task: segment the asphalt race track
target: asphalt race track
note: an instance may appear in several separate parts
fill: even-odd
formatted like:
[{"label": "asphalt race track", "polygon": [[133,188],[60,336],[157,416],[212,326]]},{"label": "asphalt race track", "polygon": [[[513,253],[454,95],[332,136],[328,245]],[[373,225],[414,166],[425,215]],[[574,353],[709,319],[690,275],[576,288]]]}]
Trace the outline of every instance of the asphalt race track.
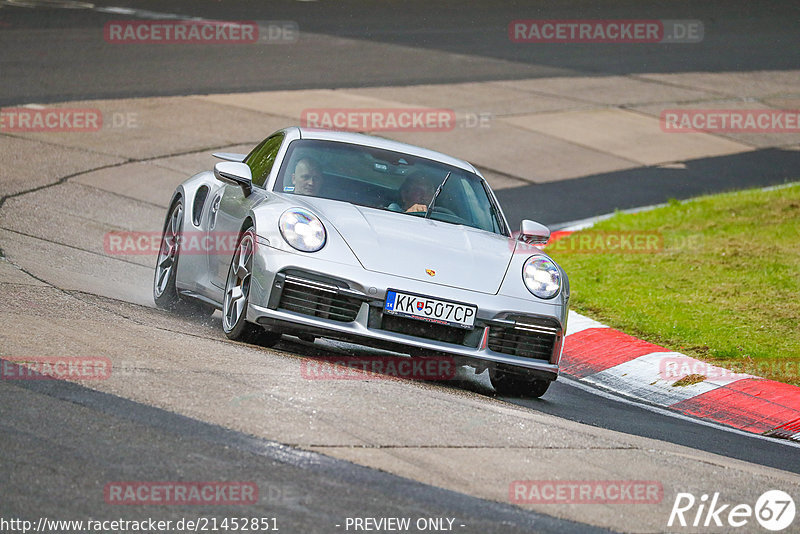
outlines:
[{"label": "asphalt race track", "polygon": [[[795,68],[800,61],[795,28],[789,21],[797,19],[797,6],[790,2],[746,2],[656,3],[614,2],[601,8],[586,0],[557,3],[487,2],[469,4],[468,8],[458,1],[388,3],[282,1],[278,2],[197,0],[191,1],[94,1],[97,7],[115,6],[218,20],[295,21],[301,31],[341,39],[354,39],[370,46],[358,46],[358,57],[346,56],[354,51],[342,42],[327,47],[318,42],[269,50],[222,47],[199,54],[194,46],[153,55],[151,46],[114,50],[91,38],[91,30],[121,17],[88,9],[3,9],[4,28],[33,30],[24,40],[4,41],[4,75],[0,85],[0,104],[117,97],[308,88],[356,87],[599,74],[610,75],[704,71],[745,71]],[[611,45],[598,54],[585,45],[546,44],[535,48],[511,45],[508,40],[508,22],[519,19],[582,19],[682,19],[703,21],[706,35],[702,43],[687,50],[686,45],[673,44],[658,48]],[[3,1],[7,6],[16,4],[45,5],[49,2]]]},{"label": "asphalt race track", "polygon": [[[647,403],[624,402],[567,380],[555,382],[542,400],[496,398],[487,376],[465,372],[448,384],[390,380],[312,382],[298,377],[304,359],[333,354],[377,354],[372,349],[322,341],[312,344],[287,336],[274,350],[231,343],[222,336],[219,312],[208,320],[177,317],[154,308],[149,292],[153,257],[111,257],[103,253],[102,235],[112,229],[159,229],[172,188],[219,148],[241,152],[291,119],[247,104],[252,92],[278,109],[298,91],[338,89],[349,98],[403,99],[395,95],[452,87],[484,96],[475,109],[513,108],[517,103],[491,97],[534,80],[603,80],[612,96],[631,85],[694,95],[679,101],[690,107],[702,90],[684,81],[707,73],[739,79],[762,100],[800,108],[800,49],[797,45],[799,7],[793,2],[613,2],[601,7],[592,2],[527,3],[258,1],[121,1],[79,2],[0,0],[0,106],[11,107],[79,102],[133,113],[141,125],[136,130],[95,133],[96,138],[0,131],[0,273],[1,301],[0,366],[17,356],[102,355],[114,362],[113,378],[103,382],[0,381],[0,519],[170,519],[243,516],[275,518],[282,532],[346,532],[346,518],[452,518],[455,532],[663,532],[677,492],[722,493],[726,503],[754,502],[767,489],[781,489],[800,499],[798,446],[654,411]],[[514,226],[531,215],[552,227],[614,211],[731,189],[781,184],[800,176],[800,139],[727,137],[707,154],[664,162],[618,157],[576,141],[588,159],[558,163],[559,152],[550,153],[553,177],[540,179],[534,160],[521,150],[504,159],[475,155]],[[508,41],[508,23],[518,19],[658,19],[703,21],[704,40],[693,44],[625,45],[565,44],[518,45]],[[103,25],[112,20],[177,18],[295,23],[302,38],[284,43],[251,45],[119,45],[102,40]],[[260,497],[253,506],[123,506],[108,504],[102,489],[113,481],[255,481]],[[655,504],[512,504],[508,487],[513,480],[658,480],[664,497]],[[431,143],[454,143],[480,153],[488,136],[506,134],[503,114],[497,111],[492,129],[463,144],[431,137]],[[649,113],[646,95],[631,91],[605,107]],[[755,101],[720,93],[718,106],[748,106]],[[586,112],[590,102],[564,94],[575,112]],[[429,146],[427,135],[404,134],[402,140]],[[530,98],[556,99],[536,89]],[[800,530],[798,520],[786,532]]]}]

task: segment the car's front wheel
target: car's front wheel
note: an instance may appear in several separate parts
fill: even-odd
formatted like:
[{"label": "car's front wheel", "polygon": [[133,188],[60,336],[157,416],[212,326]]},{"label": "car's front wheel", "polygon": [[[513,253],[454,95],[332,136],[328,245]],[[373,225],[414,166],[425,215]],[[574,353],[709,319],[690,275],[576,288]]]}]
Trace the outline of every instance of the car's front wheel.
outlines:
[{"label": "car's front wheel", "polygon": [[177,291],[176,282],[177,268],[181,250],[181,243],[183,228],[183,202],[179,197],[173,204],[164,225],[154,276],[153,290],[154,302],[160,308],[178,312],[187,315],[208,316],[212,314],[214,310],[212,306],[195,300],[181,297]]},{"label": "car's front wheel", "polygon": [[267,332],[261,326],[248,322],[246,318],[252,277],[256,243],[256,238],[254,229],[251,225],[242,232],[230,265],[227,278],[223,304],[223,331],[229,339],[266,346],[272,346],[280,340],[282,334],[275,332]]},{"label": "car's front wheel", "polygon": [[539,398],[546,392],[549,387],[551,381],[545,379],[537,378],[528,375],[523,371],[512,370],[504,366],[497,366],[490,369],[490,380],[497,394],[506,396]]}]

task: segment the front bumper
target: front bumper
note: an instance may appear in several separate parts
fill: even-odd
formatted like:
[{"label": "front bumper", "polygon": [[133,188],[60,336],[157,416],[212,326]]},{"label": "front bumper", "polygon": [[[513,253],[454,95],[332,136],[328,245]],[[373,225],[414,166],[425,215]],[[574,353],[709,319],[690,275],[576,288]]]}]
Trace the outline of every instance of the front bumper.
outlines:
[{"label": "front bumper", "polygon": [[[302,255],[262,246],[256,256],[247,319],[268,329],[290,333],[307,333],[415,354],[447,354],[455,357],[462,363],[480,369],[497,365],[511,366],[537,378],[552,380],[557,378],[564,336],[566,313],[563,306],[500,295],[492,295],[364,270],[362,267],[321,260],[310,255]],[[387,287],[442,299],[469,303],[478,306],[474,330],[462,331],[449,327],[439,327],[411,319],[400,320],[382,312]]]}]

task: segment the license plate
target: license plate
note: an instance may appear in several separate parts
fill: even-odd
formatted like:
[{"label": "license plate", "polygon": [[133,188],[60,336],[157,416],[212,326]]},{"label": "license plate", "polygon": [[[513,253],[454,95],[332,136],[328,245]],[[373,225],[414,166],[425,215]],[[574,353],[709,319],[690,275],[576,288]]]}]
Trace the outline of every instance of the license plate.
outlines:
[{"label": "license plate", "polygon": [[467,329],[473,329],[477,306],[408,293],[388,289],[384,308],[384,313],[450,326]]}]

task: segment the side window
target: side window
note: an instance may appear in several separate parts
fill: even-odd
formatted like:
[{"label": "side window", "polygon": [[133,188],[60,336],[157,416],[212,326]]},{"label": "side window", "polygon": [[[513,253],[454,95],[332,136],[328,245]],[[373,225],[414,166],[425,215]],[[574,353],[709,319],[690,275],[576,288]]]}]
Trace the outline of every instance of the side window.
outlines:
[{"label": "side window", "polygon": [[253,183],[258,186],[263,187],[270,173],[283,140],[284,134],[278,134],[267,139],[260,145],[247,157],[246,162],[251,170]]}]

